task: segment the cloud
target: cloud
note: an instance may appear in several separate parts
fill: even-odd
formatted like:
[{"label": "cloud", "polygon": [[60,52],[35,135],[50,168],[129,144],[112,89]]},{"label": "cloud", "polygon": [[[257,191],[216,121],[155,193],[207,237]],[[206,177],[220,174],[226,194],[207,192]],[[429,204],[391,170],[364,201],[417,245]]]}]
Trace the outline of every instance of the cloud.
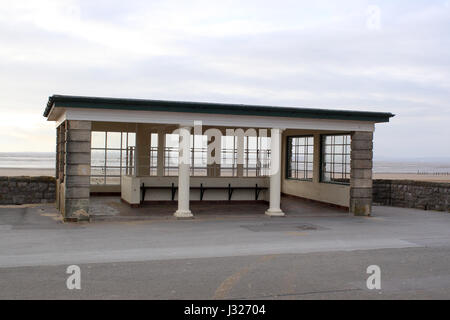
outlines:
[{"label": "cloud", "polygon": [[[294,1],[129,1],[17,1],[7,1],[0,8],[0,87],[0,114],[3,126],[1,146],[3,150],[17,150],[8,141],[12,141],[23,150],[36,148],[36,140],[28,141],[27,134],[42,138],[42,147],[53,151],[53,130],[41,116],[47,97],[53,93],[105,96],[208,101],[365,110],[390,111],[397,114],[391,123],[377,125],[375,156],[387,156],[397,153],[413,156],[428,154],[435,156],[450,156],[450,149],[442,147],[449,135],[450,67],[450,10],[448,2],[406,1],[317,1],[313,3]],[[368,15],[379,12],[379,27],[368,29]],[[21,126],[33,131],[18,135]]]}]

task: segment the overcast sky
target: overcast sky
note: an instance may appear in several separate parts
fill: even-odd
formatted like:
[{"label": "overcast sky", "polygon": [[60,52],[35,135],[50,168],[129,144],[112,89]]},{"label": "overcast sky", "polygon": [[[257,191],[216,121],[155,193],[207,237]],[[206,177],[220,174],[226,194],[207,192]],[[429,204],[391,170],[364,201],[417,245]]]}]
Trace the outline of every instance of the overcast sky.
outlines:
[{"label": "overcast sky", "polygon": [[450,157],[450,1],[444,1],[263,1],[212,1],[92,1],[58,0],[36,1],[0,0],[0,151],[53,151],[55,147],[54,123],[46,121],[42,114],[49,95],[62,94],[258,104],[318,108],[385,111],[397,114],[389,123],[377,124],[375,135],[375,157],[379,159],[389,157]]}]

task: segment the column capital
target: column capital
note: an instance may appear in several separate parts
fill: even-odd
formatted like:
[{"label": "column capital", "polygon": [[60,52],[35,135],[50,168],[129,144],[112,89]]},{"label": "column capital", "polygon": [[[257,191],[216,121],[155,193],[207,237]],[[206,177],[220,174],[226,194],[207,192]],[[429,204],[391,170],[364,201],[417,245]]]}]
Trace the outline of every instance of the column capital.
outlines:
[{"label": "column capital", "polygon": [[286,128],[270,128],[270,130],[271,136],[275,134],[275,132],[277,132],[276,134],[280,135],[281,137],[283,133],[284,130],[285,132]]}]

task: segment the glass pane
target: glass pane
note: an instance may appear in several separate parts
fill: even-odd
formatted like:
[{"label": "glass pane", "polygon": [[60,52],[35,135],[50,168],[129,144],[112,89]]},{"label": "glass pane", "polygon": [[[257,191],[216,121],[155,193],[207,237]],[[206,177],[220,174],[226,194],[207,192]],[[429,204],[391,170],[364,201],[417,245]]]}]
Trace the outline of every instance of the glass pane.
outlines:
[{"label": "glass pane", "polygon": [[106,169],[106,175],[109,176],[120,176],[120,168],[113,168],[109,167],[107,168]]},{"label": "glass pane", "polygon": [[121,133],[119,132],[107,132],[107,147],[110,148],[115,148],[117,149],[121,147]]},{"label": "glass pane", "polygon": [[105,136],[106,132],[104,132],[92,131],[91,136],[91,148],[105,148]]},{"label": "glass pane", "polygon": [[91,150],[91,166],[104,166],[105,164],[105,150]]},{"label": "glass pane", "polygon": [[166,134],[166,147],[177,147],[178,149],[179,142],[179,138],[178,134]]},{"label": "glass pane", "polygon": [[90,183],[95,185],[98,184],[104,184],[105,182],[105,181],[104,177],[99,177],[91,176],[90,181]]},{"label": "glass pane", "polygon": [[206,148],[207,144],[207,136],[203,135],[196,135],[195,138],[195,148]]},{"label": "glass pane", "polygon": [[119,185],[120,183],[120,177],[106,177],[106,179],[105,183],[108,185]]},{"label": "glass pane", "polygon": [[134,132],[129,132],[128,135],[128,145],[129,147],[132,146],[134,147],[135,145],[135,136],[136,136]]},{"label": "glass pane", "polygon": [[91,176],[104,176],[105,172],[105,167],[91,167]]},{"label": "glass pane", "polygon": [[158,134],[156,133],[152,133],[151,136],[151,147],[156,148],[157,148],[158,144]]},{"label": "glass pane", "polygon": [[260,149],[265,150],[266,150],[270,148],[270,138],[264,137],[260,137]]},{"label": "glass pane", "polygon": [[127,145],[127,134],[128,134],[127,132],[123,132],[122,135],[122,148],[124,148],[125,149]]},{"label": "glass pane", "polygon": [[106,166],[120,166],[120,151],[118,150],[107,150],[107,155]]},{"label": "glass pane", "polygon": [[255,137],[247,137],[248,139],[248,148],[254,150],[258,149],[257,148],[257,138]]},{"label": "glass pane", "polygon": [[334,152],[338,154],[342,154],[344,149],[343,146],[339,145],[336,145],[334,151]]}]

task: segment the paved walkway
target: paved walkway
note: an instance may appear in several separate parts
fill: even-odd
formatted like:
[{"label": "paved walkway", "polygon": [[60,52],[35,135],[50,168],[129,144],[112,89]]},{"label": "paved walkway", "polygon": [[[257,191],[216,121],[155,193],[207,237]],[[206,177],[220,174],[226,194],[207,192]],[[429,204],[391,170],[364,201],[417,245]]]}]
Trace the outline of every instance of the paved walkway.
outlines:
[{"label": "paved walkway", "polygon": [[269,217],[263,214],[264,206],[254,206],[258,213],[243,211],[242,215],[217,214],[216,206],[212,212],[205,210],[204,214],[197,212],[196,219],[184,220],[176,220],[167,212],[172,212],[171,208],[165,208],[166,212],[160,216],[151,214],[150,220],[104,221],[82,224],[62,223],[60,216],[52,205],[0,208],[0,266],[15,266],[93,262],[132,261],[255,255],[262,254],[297,253],[348,250],[415,247],[431,244],[450,242],[450,215],[447,213],[388,207],[374,207],[374,217],[355,217],[342,211],[308,202],[304,202],[295,214],[287,210],[287,217]]},{"label": "paved walkway", "polygon": [[[171,218],[172,207],[162,217],[148,220],[104,221],[77,224],[63,223],[53,205],[0,207],[0,298],[152,298],[156,299],[285,298],[450,298],[450,217],[448,213],[388,207],[374,207],[374,217],[354,217],[342,211],[305,202],[298,212],[292,212],[285,200],[287,217],[271,218],[264,215],[264,206],[255,206],[256,213],[240,207],[242,214],[229,215],[224,207],[217,211],[200,213],[193,220],[177,220]],[[381,265],[384,293],[368,291],[364,286],[367,275],[364,269],[371,264]],[[80,265],[83,276],[83,290],[77,292],[66,290],[66,267],[72,264]]]}]

